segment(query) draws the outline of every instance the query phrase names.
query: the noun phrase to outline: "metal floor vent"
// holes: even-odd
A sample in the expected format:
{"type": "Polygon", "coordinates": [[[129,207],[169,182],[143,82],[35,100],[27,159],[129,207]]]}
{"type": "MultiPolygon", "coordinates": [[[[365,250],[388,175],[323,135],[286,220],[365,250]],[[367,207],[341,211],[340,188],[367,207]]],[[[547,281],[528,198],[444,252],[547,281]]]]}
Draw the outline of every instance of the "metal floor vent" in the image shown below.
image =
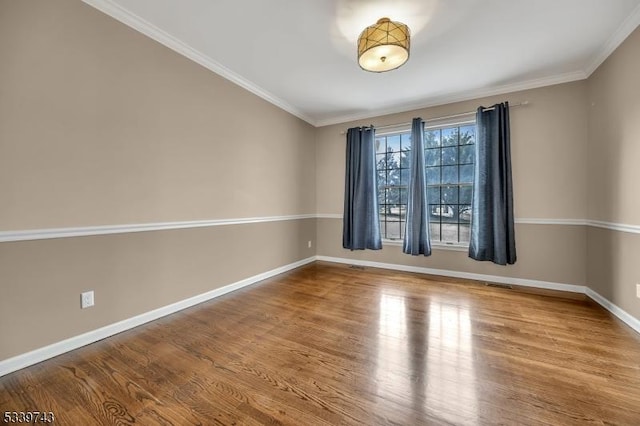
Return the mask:
{"type": "Polygon", "coordinates": [[[489,287],[493,287],[505,289],[509,289],[510,290],[514,288],[510,285],[506,284],[494,283],[490,283],[488,282],[484,284],[489,287]]]}

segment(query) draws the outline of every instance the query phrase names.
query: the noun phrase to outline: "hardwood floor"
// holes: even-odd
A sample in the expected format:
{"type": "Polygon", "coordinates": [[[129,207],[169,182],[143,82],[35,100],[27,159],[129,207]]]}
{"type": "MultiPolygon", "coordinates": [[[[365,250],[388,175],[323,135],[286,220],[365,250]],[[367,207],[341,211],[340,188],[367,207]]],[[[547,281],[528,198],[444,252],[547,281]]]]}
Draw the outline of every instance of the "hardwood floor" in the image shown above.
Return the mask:
{"type": "Polygon", "coordinates": [[[0,378],[0,416],[6,411],[52,411],[58,425],[126,424],[161,425],[259,424],[326,425],[346,424],[459,425],[500,424],[515,425],[640,424],[640,336],[591,301],[540,295],[415,274],[316,263],[0,378]]]}

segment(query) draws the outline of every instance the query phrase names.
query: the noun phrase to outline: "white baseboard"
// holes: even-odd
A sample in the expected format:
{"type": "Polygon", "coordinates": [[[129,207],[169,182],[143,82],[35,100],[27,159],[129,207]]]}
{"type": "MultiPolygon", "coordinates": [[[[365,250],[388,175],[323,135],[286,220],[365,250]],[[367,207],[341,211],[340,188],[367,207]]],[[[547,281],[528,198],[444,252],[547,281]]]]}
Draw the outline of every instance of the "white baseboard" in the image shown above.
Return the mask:
{"type": "Polygon", "coordinates": [[[386,263],[324,256],[316,256],[317,260],[344,264],[348,264],[402,271],[444,276],[449,277],[516,285],[538,288],[571,292],[584,294],[596,302],[630,327],[635,331],[640,334],[640,320],[631,315],[598,293],[586,286],[559,283],[536,280],[524,279],[455,271],[386,263]]]}
{"type": "Polygon", "coordinates": [[[260,281],[305,265],[317,260],[344,264],[348,264],[417,273],[517,285],[585,294],[621,320],[635,331],[640,334],[640,321],[610,301],[588,287],[584,286],[518,278],[505,277],[422,267],[324,256],[314,256],[245,279],[199,295],[142,314],[35,350],[15,357],[0,361],[0,377],[7,374],[103,339],[146,323],[250,285],[260,281]]]}
{"type": "Polygon", "coordinates": [[[190,307],[215,298],[274,276],[302,266],[315,261],[315,257],[311,257],[268,271],[190,298],[123,320],[77,336],[4,360],[0,362],[0,377],[7,374],[103,339],[190,307]]]}
{"type": "Polygon", "coordinates": [[[412,266],[399,264],[393,264],[333,257],[321,256],[317,256],[317,260],[346,264],[352,264],[356,265],[418,273],[474,280],[516,285],[539,288],[580,293],[585,293],[585,287],[577,285],[565,284],[536,280],[472,273],[412,266]]]}
{"type": "Polygon", "coordinates": [[[630,327],[640,334],[640,320],[631,315],[598,293],[587,287],[585,293],[589,297],[614,315],[630,327]]]}

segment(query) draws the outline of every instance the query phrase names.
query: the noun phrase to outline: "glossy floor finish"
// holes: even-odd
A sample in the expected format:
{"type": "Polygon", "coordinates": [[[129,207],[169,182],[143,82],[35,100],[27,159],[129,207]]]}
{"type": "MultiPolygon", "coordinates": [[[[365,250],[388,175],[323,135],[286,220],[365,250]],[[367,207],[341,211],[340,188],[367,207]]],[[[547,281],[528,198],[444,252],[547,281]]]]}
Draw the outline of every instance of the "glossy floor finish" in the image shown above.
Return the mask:
{"type": "Polygon", "coordinates": [[[0,411],[52,410],[58,425],[129,424],[153,425],[270,424],[313,425],[362,424],[455,425],[504,424],[511,425],[640,424],[640,336],[591,301],[546,296],[415,274],[315,263],[42,363],[0,378],[0,411]]]}

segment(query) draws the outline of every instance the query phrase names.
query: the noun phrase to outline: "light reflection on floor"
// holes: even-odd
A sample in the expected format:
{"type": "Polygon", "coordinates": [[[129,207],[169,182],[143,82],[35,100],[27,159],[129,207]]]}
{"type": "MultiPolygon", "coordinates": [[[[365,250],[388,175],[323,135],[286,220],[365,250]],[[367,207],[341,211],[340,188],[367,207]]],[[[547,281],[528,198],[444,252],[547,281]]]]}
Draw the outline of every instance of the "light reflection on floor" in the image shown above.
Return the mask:
{"type": "Polygon", "coordinates": [[[427,376],[426,391],[429,407],[440,415],[445,420],[459,422],[462,414],[469,420],[464,424],[475,424],[478,414],[478,403],[476,391],[476,377],[474,366],[470,315],[467,307],[442,303],[436,297],[429,302],[429,313],[428,340],[429,354],[427,362],[427,376]]]}
{"type": "Polygon", "coordinates": [[[478,406],[474,365],[470,315],[467,306],[448,304],[438,299],[408,299],[405,294],[396,289],[381,292],[379,304],[378,345],[375,377],[378,395],[387,399],[405,403],[410,394],[414,410],[423,413],[428,405],[428,414],[446,421],[460,422],[461,417],[465,418],[464,424],[476,424],[478,406]],[[424,312],[428,302],[428,318],[412,316],[410,307],[419,303],[412,312],[424,312]]]}
{"type": "Polygon", "coordinates": [[[378,391],[378,395],[390,400],[403,401],[411,391],[410,378],[406,372],[410,371],[406,310],[404,294],[382,292],[380,300],[378,339],[378,357],[375,377],[378,391]]]}

